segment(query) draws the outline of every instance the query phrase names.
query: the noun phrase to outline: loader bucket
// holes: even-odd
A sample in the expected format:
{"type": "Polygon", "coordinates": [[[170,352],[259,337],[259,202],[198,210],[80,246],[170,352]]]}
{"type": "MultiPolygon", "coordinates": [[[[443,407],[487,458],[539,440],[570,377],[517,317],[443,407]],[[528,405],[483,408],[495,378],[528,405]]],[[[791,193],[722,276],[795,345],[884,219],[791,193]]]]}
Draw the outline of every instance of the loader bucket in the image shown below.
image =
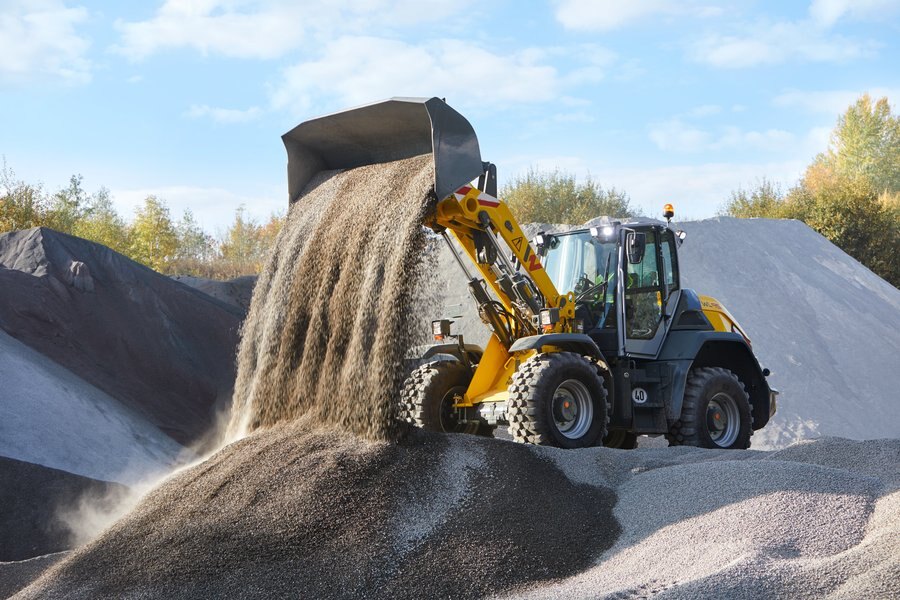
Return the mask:
{"type": "Polygon", "coordinates": [[[476,135],[470,123],[441,99],[435,98],[394,98],[312,119],[304,122],[282,136],[288,155],[288,178],[290,203],[296,201],[310,180],[321,170],[346,169],[407,158],[428,153],[433,155],[435,171],[435,193],[440,200],[481,175],[484,169],[476,135]]]}

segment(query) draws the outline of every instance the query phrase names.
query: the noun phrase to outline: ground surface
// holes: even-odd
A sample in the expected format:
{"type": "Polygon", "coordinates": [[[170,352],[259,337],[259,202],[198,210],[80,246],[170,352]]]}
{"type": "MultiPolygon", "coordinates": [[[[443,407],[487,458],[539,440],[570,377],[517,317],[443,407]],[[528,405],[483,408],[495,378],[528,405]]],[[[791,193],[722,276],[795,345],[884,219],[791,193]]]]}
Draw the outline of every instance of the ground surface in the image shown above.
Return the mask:
{"type": "Polygon", "coordinates": [[[560,451],[467,436],[417,433],[399,445],[365,442],[344,435],[308,433],[296,425],[256,433],[166,483],[96,541],[75,552],[17,597],[22,598],[88,598],[106,595],[155,598],[260,597],[301,594],[311,597],[393,598],[515,596],[568,598],[629,597],[809,597],[886,598],[900,592],[900,441],[853,442],[833,438],[804,443],[776,452],[669,449],[560,451]]]}

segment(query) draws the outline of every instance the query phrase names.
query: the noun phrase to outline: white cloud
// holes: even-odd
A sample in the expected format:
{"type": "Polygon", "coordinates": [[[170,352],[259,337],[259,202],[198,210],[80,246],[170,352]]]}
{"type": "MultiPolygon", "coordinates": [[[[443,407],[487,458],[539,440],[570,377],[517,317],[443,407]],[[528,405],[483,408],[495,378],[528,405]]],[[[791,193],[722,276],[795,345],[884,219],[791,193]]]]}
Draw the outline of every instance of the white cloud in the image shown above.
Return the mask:
{"type": "Polygon", "coordinates": [[[810,16],[818,23],[828,28],[844,17],[848,17],[861,20],[882,19],[892,14],[900,12],[900,1],[896,0],[813,0],[809,9],[810,16]]]}
{"type": "Polygon", "coordinates": [[[729,126],[713,131],[690,125],[678,117],[650,126],[649,136],[656,146],[664,151],[691,153],[705,151],[716,151],[733,148],[752,148],[769,151],[782,149],[786,145],[794,141],[795,137],[792,133],[777,129],[770,129],[763,131],[745,131],[737,127],[729,126]]]}
{"type": "MultiPolygon", "coordinates": [[[[559,98],[564,88],[578,83],[545,62],[543,52],[530,49],[514,52],[495,52],[459,40],[435,40],[419,45],[384,38],[346,36],[328,43],[318,58],[296,64],[284,70],[282,82],[273,90],[272,103],[277,108],[287,108],[303,114],[321,98],[327,98],[329,104],[352,105],[392,96],[443,96],[456,106],[475,106],[482,104],[540,103],[559,98]]],[[[595,79],[599,76],[596,65],[588,65],[589,73],[581,72],[580,76],[595,79]]],[[[574,73],[583,65],[574,65],[574,73]]]]}
{"type": "Polygon", "coordinates": [[[660,13],[670,13],[676,11],[678,4],[669,0],[632,0],[625,2],[610,0],[561,0],[558,4],[556,14],[557,18],[566,28],[578,30],[599,31],[609,31],[660,13]]]}
{"type": "Polygon", "coordinates": [[[463,10],[469,1],[449,3],[438,0],[369,0],[362,2],[347,0],[307,0],[300,2],[289,0],[166,0],[153,17],[144,21],[116,23],[122,38],[116,50],[133,59],[139,60],[166,49],[188,47],[203,53],[242,58],[268,59],[280,57],[298,48],[313,35],[325,39],[349,32],[364,32],[379,27],[401,27],[422,22],[436,21],[463,10]]]}
{"type": "Polygon", "coordinates": [[[708,104],[698,106],[688,111],[687,115],[696,118],[700,118],[718,114],[722,112],[722,108],[717,105],[708,104]]]}
{"type": "Polygon", "coordinates": [[[257,118],[262,114],[262,110],[258,107],[254,106],[244,110],[215,107],[211,107],[207,105],[192,105],[186,113],[190,118],[209,118],[216,122],[223,123],[239,123],[251,121],[257,118]]]}
{"type": "Polygon", "coordinates": [[[876,49],[874,42],[850,39],[830,32],[808,21],[795,22],[759,22],[751,26],[742,28],[740,33],[733,35],[714,33],[705,35],[691,45],[690,54],[694,60],[720,68],[744,68],[790,61],[813,62],[844,62],[873,55],[876,49]]]}
{"type": "Polygon", "coordinates": [[[13,0],[4,4],[0,19],[0,82],[18,82],[48,77],[76,84],[89,82],[91,75],[91,63],[86,57],[90,44],[88,39],[77,32],[77,26],[88,19],[88,11],[82,7],[68,8],[59,0],[13,0]]]}
{"type": "Polygon", "coordinates": [[[258,194],[242,194],[230,189],[210,187],[174,185],[144,188],[111,189],[111,196],[119,213],[131,218],[147,196],[154,195],[165,201],[170,210],[173,219],[180,219],[185,209],[190,209],[201,226],[212,233],[227,227],[234,218],[234,213],[240,206],[244,206],[247,216],[258,221],[265,221],[273,212],[284,212],[287,208],[288,200],[285,188],[273,188],[258,194]]]}
{"type": "Polygon", "coordinates": [[[810,112],[837,115],[841,114],[864,93],[868,93],[874,98],[886,97],[896,105],[900,102],[900,88],[894,88],[874,87],[874,88],[854,90],[788,91],[776,97],[773,102],[776,106],[801,108],[810,112]]]}
{"type": "Polygon", "coordinates": [[[556,18],[567,29],[586,31],[605,32],[640,23],[659,16],[683,16],[703,19],[720,17],[724,12],[723,8],[703,4],[694,0],[557,0],[556,18]]]}

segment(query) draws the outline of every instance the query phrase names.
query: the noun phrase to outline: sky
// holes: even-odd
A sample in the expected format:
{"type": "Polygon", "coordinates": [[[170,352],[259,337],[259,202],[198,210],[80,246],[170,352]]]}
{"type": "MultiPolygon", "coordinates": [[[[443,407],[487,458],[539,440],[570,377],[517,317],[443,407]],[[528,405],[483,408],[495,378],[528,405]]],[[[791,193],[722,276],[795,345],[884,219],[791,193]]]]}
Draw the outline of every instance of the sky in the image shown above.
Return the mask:
{"type": "Polygon", "coordinates": [[[645,214],[656,215],[670,201],[681,218],[713,217],[734,190],[767,178],[786,187],[795,183],[814,156],[825,149],[838,116],[862,93],[888,97],[896,114],[900,95],[900,0],[820,0],[787,2],[663,0],[440,1],[436,0],[177,0],[134,2],[87,0],[0,0],[0,154],[18,178],[53,191],[66,185],[71,174],[81,174],[88,191],[108,187],[119,211],[128,218],[148,193],[164,199],[177,219],[187,207],[208,231],[224,230],[240,206],[259,221],[287,207],[286,156],[280,136],[305,119],[393,96],[440,96],[473,123],[484,159],[497,163],[501,185],[531,168],[563,170],[624,191],[645,214]]]}

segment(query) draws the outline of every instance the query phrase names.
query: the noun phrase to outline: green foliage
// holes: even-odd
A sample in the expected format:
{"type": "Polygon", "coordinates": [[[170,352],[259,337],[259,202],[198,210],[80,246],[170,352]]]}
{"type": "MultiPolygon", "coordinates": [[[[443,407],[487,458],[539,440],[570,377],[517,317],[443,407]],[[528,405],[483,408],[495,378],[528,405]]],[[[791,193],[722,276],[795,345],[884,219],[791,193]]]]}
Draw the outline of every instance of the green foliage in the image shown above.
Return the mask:
{"type": "Polygon", "coordinates": [[[879,193],[886,191],[894,193],[900,191],[900,116],[892,116],[888,98],[882,98],[874,103],[868,94],[864,94],[839,118],[836,128],[832,133],[830,147],[814,161],[813,168],[832,172],[836,176],[848,180],[863,179],[869,182],[874,190],[879,193]]]}
{"type": "Polygon", "coordinates": [[[801,220],[893,285],[900,288],[900,261],[897,257],[900,246],[900,126],[900,118],[892,116],[887,99],[883,98],[874,103],[868,95],[864,95],[839,118],[827,150],[816,157],[796,186],[785,194],[764,179],[753,190],[736,190],[724,207],[723,213],[738,217],[791,218],[801,220]]]}
{"type": "Polygon", "coordinates": [[[766,217],[771,218],[789,218],[782,214],[784,207],[784,195],[779,186],[763,178],[752,188],[748,190],[741,188],[732,192],[729,200],[719,213],[742,218],[766,217]]]}
{"type": "Polygon", "coordinates": [[[167,268],[174,262],[178,248],[178,237],[168,209],[164,202],[151,195],[146,198],[143,205],[138,208],[135,219],[132,225],[130,235],[131,242],[129,254],[133,259],[161,272],[167,272],[167,268]]]}
{"type": "Polygon", "coordinates": [[[115,209],[107,189],[102,188],[87,200],[80,216],[73,224],[70,232],[74,235],[100,243],[116,251],[127,255],[131,246],[130,231],[127,225],[115,209]]]}
{"type": "Polygon", "coordinates": [[[41,187],[28,184],[16,178],[15,174],[6,164],[4,159],[2,169],[0,169],[0,231],[4,231],[29,228],[44,225],[48,209],[46,199],[41,187]]]}
{"type": "Polygon", "coordinates": [[[234,222],[221,237],[219,247],[222,259],[234,269],[239,272],[259,272],[267,255],[284,221],[283,217],[273,214],[266,224],[261,225],[253,219],[246,216],[245,209],[242,205],[236,210],[234,222]]]}
{"type": "Polygon", "coordinates": [[[598,216],[623,217],[635,216],[637,212],[631,206],[627,194],[613,188],[604,190],[601,185],[589,177],[582,183],[578,183],[574,175],[555,170],[551,172],[543,172],[530,168],[526,174],[515,178],[501,190],[500,196],[509,204],[510,208],[520,222],[563,223],[580,224],[598,216]]]}

